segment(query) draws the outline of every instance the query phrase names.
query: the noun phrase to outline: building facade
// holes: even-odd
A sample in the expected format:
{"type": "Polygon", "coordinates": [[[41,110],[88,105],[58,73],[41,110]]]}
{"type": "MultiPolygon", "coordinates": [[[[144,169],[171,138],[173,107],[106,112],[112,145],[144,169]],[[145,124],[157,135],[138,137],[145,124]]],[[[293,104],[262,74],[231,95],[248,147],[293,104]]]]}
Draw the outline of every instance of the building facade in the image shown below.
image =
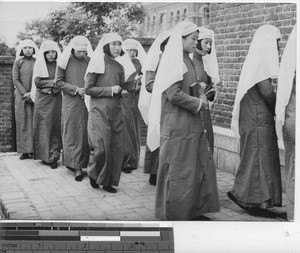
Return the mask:
{"type": "Polygon", "coordinates": [[[146,14],[142,31],[143,31],[143,36],[147,38],[155,38],[160,32],[171,29],[179,22],[184,20],[192,22],[199,26],[207,26],[209,23],[209,4],[205,3],[197,2],[177,2],[173,3],[167,2],[157,2],[153,3],[144,3],[146,14]]]}

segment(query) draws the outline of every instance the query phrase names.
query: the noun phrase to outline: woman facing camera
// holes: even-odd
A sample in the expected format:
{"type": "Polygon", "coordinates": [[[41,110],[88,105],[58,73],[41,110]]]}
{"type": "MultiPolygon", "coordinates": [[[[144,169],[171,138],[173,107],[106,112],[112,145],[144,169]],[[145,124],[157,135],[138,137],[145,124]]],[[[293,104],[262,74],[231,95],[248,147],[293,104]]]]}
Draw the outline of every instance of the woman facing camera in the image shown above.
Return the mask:
{"type": "Polygon", "coordinates": [[[34,101],[35,105],[34,110],[34,159],[39,159],[50,166],[52,169],[56,169],[58,165],[57,162],[59,159],[62,146],[61,133],[61,110],[62,100],[61,91],[55,88],[55,74],[57,66],[57,59],[60,54],[60,50],[56,42],[49,40],[42,43],[34,68],[33,77],[34,84],[36,87],[36,93],[34,101]]]}
{"type": "Polygon", "coordinates": [[[83,181],[83,173],[82,169],[87,167],[89,156],[89,150],[87,132],[87,124],[88,112],[84,102],[84,96],[85,92],[84,87],[84,77],[90,59],[89,57],[92,52],[91,44],[87,38],[83,36],[75,36],[70,42],[63,52],[61,59],[58,63],[56,82],[56,87],[63,91],[62,102],[62,137],[63,147],[62,164],[71,170],[75,172],[75,181],[83,181]]]}
{"type": "Polygon", "coordinates": [[[122,171],[126,173],[131,173],[132,170],[137,169],[139,162],[141,143],[141,121],[140,112],[138,108],[139,95],[141,87],[142,66],[146,55],[146,53],[139,41],[132,39],[125,39],[123,47],[130,58],[136,70],[128,79],[127,81],[131,81],[134,85],[130,91],[123,97],[122,101],[122,105],[124,133],[124,158],[122,171]]]}
{"type": "Polygon", "coordinates": [[[88,168],[88,172],[90,183],[93,188],[99,188],[99,185],[103,185],[103,189],[108,192],[113,193],[117,191],[113,186],[118,186],[123,162],[123,124],[121,102],[121,94],[122,90],[120,86],[125,82],[125,74],[123,66],[115,59],[125,52],[122,51],[122,39],[118,34],[110,33],[103,35],[92,57],[87,70],[85,86],[86,94],[90,96],[88,127],[88,131],[90,151],[90,159],[88,168]]]}
{"type": "Polygon", "coordinates": [[[21,160],[29,158],[33,153],[33,121],[34,105],[31,97],[32,81],[34,64],[36,59],[33,57],[38,53],[38,49],[36,45],[32,40],[27,39],[20,42],[16,55],[16,59],[13,65],[12,75],[15,88],[14,94],[15,100],[15,110],[17,147],[17,152],[22,154],[20,157],[21,160]]]}

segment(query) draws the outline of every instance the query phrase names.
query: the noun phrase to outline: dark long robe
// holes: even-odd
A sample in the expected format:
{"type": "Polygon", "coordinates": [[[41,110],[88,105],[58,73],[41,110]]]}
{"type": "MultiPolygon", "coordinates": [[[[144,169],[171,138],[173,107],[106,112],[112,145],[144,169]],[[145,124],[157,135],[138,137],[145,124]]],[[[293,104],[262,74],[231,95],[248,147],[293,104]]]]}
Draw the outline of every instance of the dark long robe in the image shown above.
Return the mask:
{"type": "Polygon", "coordinates": [[[31,90],[33,71],[35,60],[35,58],[31,57],[25,57],[15,60],[13,67],[13,81],[15,88],[14,94],[15,100],[15,113],[16,127],[17,149],[17,153],[33,153],[33,120],[34,106],[33,102],[26,102],[23,96],[26,93],[30,92],[31,90]]]}
{"type": "MultiPolygon", "coordinates": [[[[202,56],[196,52],[195,52],[193,56],[193,60],[198,81],[201,82],[207,83],[208,85],[211,80],[205,71],[202,59],[202,56]]],[[[209,108],[202,111],[200,111],[200,115],[205,119],[204,124],[205,122],[205,127],[212,152],[213,152],[214,146],[214,135],[213,130],[211,117],[209,108]]],[[[200,97],[205,97],[205,93],[203,89],[200,86],[200,93],[201,93],[200,97]]]]}
{"type": "Polygon", "coordinates": [[[239,127],[240,135],[240,164],[235,179],[233,188],[231,191],[240,204],[246,207],[258,206],[263,207],[268,204],[276,206],[282,204],[282,192],[281,177],[278,146],[274,119],[275,111],[276,95],[271,84],[271,80],[267,79],[255,85],[249,89],[242,99],[240,105],[239,127]]]}
{"type": "Polygon", "coordinates": [[[123,124],[121,102],[121,98],[117,95],[113,95],[112,90],[112,86],[121,84],[125,82],[124,70],[121,64],[105,55],[105,74],[88,73],[87,75],[85,87],[87,94],[91,96],[90,103],[90,109],[88,123],[88,133],[90,150],[90,155],[89,164],[87,169],[89,177],[93,178],[100,185],[107,186],[111,185],[118,186],[123,162],[123,124]]]}
{"type": "Polygon", "coordinates": [[[188,70],[184,75],[182,80],[170,86],[162,95],[161,132],[159,163],[157,178],[156,201],[156,205],[155,214],[157,218],[168,220],[190,220],[202,214],[210,212],[215,212],[219,210],[218,198],[215,167],[211,150],[208,143],[207,137],[204,131],[204,120],[197,111],[200,104],[199,98],[190,96],[190,85],[197,80],[192,60],[185,53],[184,58],[184,62],[188,70]]]}
{"type": "MultiPolygon", "coordinates": [[[[125,95],[123,95],[123,99],[121,100],[122,108],[123,121],[124,133],[124,157],[123,168],[137,168],[139,163],[141,140],[141,117],[140,112],[138,108],[139,90],[138,91],[129,93],[125,95]]],[[[132,61],[137,71],[133,73],[131,77],[127,78],[130,80],[133,79],[137,75],[141,75],[141,69],[142,67],[138,59],[133,59],[132,61]]]]}
{"type": "Polygon", "coordinates": [[[39,159],[49,163],[59,160],[62,146],[61,133],[61,114],[62,98],[61,91],[54,88],[53,81],[55,77],[56,65],[56,61],[52,62],[46,62],[49,75],[49,78],[42,78],[38,77],[34,80],[37,88],[35,101],[34,114],[33,125],[34,123],[34,159],[39,159]]]}
{"type": "MultiPolygon", "coordinates": [[[[159,148],[155,149],[152,153],[148,146],[146,146],[145,156],[144,169],[144,173],[147,174],[152,174],[156,175],[157,173],[159,161],[159,148]]],[[[145,85],[148,92],[152,93],[156,72],[154,71],[146,71],[146,74],[145,79],[146,85],[145,85]]]]}
{"type": "Polygon", "coordinates": [[[62,141],[63,145],[62,164],[75,169],[87,168],[89,156],[89,151],[87,129],[88,112],[83,97],[76,93],[77,87],[84,88],[84,77],[89,60],[89,58],[85,58],[81,60],[72,55],[71,55],[65,70],[59,67],[57,69],[57,80],[56,87],[63,91],[62,102],[62,141]]]}
{"type": "Polygon", "coordinates": [[[285,115],[285,120],[283,128],[283,138],[285,150],[285,155],[286,187],[287,211],[287,216],[288,220],[294,220],[294,203],[295,181],[295,130],[296,108],[296,79],[294,76],[293,86],[290,97],[289,102],[286,108],[285,115]]]}

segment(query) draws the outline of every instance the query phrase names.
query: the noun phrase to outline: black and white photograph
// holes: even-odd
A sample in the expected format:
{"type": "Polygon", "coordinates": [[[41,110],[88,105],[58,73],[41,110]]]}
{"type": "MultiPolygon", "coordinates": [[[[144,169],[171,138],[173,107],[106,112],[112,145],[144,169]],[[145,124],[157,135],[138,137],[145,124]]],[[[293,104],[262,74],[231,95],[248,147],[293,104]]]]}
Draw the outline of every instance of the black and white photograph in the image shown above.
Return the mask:
{"type": "Polygon", "coordinates": [[[297,52],[297,1],[209,2],[199,1],[163,2],[93,2],[51,1],[20,2],[0,1],[0,221],[73,221],[162,222],[188,222],[202,225],[245,222],[249,224],[284,224],[293,225],[297,219],[298,202],[295,198],[296,86],[297,52]]]}

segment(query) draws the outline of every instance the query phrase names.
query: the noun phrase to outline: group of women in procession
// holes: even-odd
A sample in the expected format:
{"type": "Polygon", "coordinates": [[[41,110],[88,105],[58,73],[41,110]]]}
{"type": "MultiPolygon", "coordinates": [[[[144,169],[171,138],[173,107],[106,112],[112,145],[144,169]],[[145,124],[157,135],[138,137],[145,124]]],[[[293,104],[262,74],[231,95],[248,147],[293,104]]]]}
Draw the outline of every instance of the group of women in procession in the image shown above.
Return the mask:
{"type": "MultiPolygon", "coordinates": [[[[73,171],[77,182],[83,179],[83,169],[87,168],[90,184],[94,189],[102,185],[105,191],[116,193],[122,171],[128,173],[137,168],[140,154],[141,122],[140,114],[148,127],[144,172],[150,174],[149,183],[156,186],[155,217],[164,220],[209,220],[204,214],[220,211],[214,157],[214,137],[210,112],[210,107],[217,95],[216,88],[220,80],[213,31],[203,27],[198,27],[192,22],[184,21],[179,23],[171,30],[160,33],[154,41],[147,54],[138,40],[130,39],[123,40],[117,33],[104,34],[94,52],[86,36],[75,36],[61,54],[56,41],[44,40],[39,50],[32,40],[21,41],[13,69],[13,79],[15,87],[15,111],[17,131],[17,152],[22,154],[19,159],[33,158],[41,160],[52,168],[57,168],[62,149],[62,165],[73,171]]],[[[257,209],[266,210],[282,204],[282,190],[277,137],[282,139],[282,125],[286,155],[288,218],[293,220],[295,136],[295,64],[291,66],[295,41],[293,31],[287,44],[279,70],[278,40],[281,36],[278,28],[271,25],[262,25],[255,34],[240,76],[233,113],[232,128],[240,138],[240,164],[232,190],[228,193],[228,197],[242,208],[250,212],[257,209]],[[272,86],[272,81],[279,73],[277,98],[272,86]],[[275,106],[278,133],[275,129],[275,106]]]]}

